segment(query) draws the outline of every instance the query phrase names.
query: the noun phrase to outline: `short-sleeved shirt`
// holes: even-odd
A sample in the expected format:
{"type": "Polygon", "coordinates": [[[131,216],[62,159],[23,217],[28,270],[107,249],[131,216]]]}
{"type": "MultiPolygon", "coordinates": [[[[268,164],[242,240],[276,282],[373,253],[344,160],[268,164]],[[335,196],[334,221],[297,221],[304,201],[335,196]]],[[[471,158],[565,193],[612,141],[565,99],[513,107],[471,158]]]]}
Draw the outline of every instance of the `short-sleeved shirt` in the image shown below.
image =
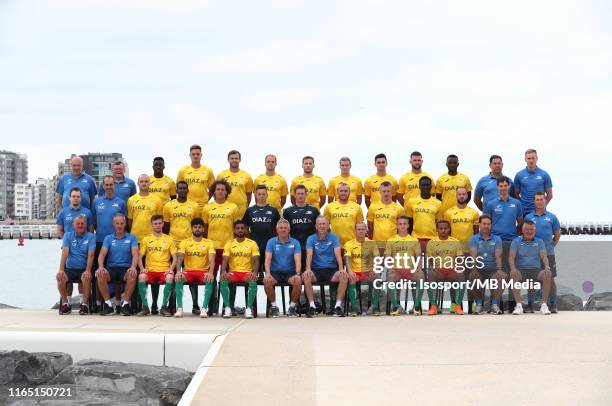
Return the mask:
{"type": "Polygon", "coordinates": [[[525,216],[525,221],[533,221],[536,225],[536,237],[541,238],[545,243],[547,251],[547,255],[554,255],[554,246],[553,241],[554,233],[560,229],[560,223],[556,215],[548,211],[546,211],[538,216],[534,211],[525,216]]]}
{"type": "Polygon", "coordinates": [[[62,248],[68,248],[68,255],[65,266],[68,268],[83,270],[86,268],[88,256],[89,252],[95,252],[95,237],[91,232],[86,232],[79,236],[76,232],[69,232],[64,234],[62,244],[62,248]]]}
{"type": "Polygon", "coordinates": [[[201,238],[199,242],[192,238],[188,238],[182,241],[181,241],[177,252],[184,255],[183,264],[184,271],[208,271],[210,266],[209,256],[217,254],[216,253],[214,242],[205,238],[201,238]]]}
{"type": "Polygon", "coordinates": [[[530,212],[535,210],[535,205],[534,200],[536,192],[543,192],[553,187],[552,181],[550,175],[544,170],[538,167],[537,167],[532,171],[527,168],[525,168],[517,173],[514,180],[514,187],[519,193],[521,203],[525,212],[530,212]]]}
{"type": "MultiPolygon", "coordinates": [[[[481,197],[482,201],[483,209],[489,201],[500,196],[499,195],[497,184],[497,178],[490,173],[483,177],[478,181],[475,189],[474,190],[474,195],[481,197]]],[[[510,196],[514,196],[514,183],[510,180],[510,196]]]]}
{"type": "Polygon", "coordinates": [[[269,239],[275,236],[276,225],[280,217],[278,210],[274,207],[268,204],[262,206],[254,205],[248,208],[244,216],[243,220],[250,230],[250,238],[254,240],[257,244],[260,252],[264,252],[269,239]]]}
{"type": "Polygon", "coordinates": [[[236,173],[228,169],[221,172],[216,176],[218,180],[224,179],[229,183],[232,189],[231,193],[227,198],[227,200],[236,204],[239,210],[239,218],[242,219],[248,207],[247,194],[253,192],[253,180],[250,174],[240,168],[236,173]]]}
{"type": "Polygon", "coordinates": [[[127,204],[128,217],[131,221],[131,233],[135,235],[139,242],[146,236],[153,233],[151,222],[151,217],[154,215],[160,215],[163,213],[162,202],[155,196],[150,194],[146,196],[142,196],[139,194],[129,197],[127,204]]]}
{"type": "Polygon", "coordinates": [[[63,226],[64,233],[73,231],[73,222],[76,217],[80,215],[84,215],[87,220],[87,226],[91,226],[94,224],[93,217],[90,210],[88,208],[81,206],[77,209],[75,209],[70,206],[67,206],[62,208],[56,220],[56,224],[63,226]]]}
{"type": "Polygon", "coordinates": [[[442,206],[438,214],[438,218],[441,219],[449,208],[456,206],[457,202],[456,191],[458,188],[463,187],[469,192],[473,189],[467,175],[460,173],[453,175],[446,173],[438,178],[436,182],[436,194],[440,194],[442,197],[442,206]]]}
{"type": "Polygon", "coordinates": [[[164,272],[171,266],[172,260],[172,255],[177,254],[177,249],[173,239],[168,234],[162,234],[159,236],[155,236],[154,234],[150,234],[142,239],[140,243],[140,255],[146,255],[145,268],[150,272],[164,272]]]}
{"type": "Polygon", "coordinates": [[[491,231],[493,234],[501,237],[503,241],[511,241],[517,237],[517,219],[523,216],[523,210],[520,201],[511,197],[506,200],[503,200],[499,197],[490,201],[484,209],[482,214],[489,214],[492,218],[492,227],[491,231]]]}
{"type": "Polygon", "coordinates": [[[306,244],[306,249],[312,249],[313,253],[312,254],[311,268],[317,270],[338,268],[338,264],[336,259],[334,250],[341,247],[340,246],[339,238],[333,233],[328,233],[324,239],[320,239],[318,235],[314,234],[308,237],[306,244]]]}
{"type": "Polygon", "coordinates": [[[158,178],[151,174],[150,179],[151,182],[149,192],[154,195],[157,196],[162,203],[163,204],[171,200],[171,196],[176,196],[176,185],[173,179],[165,175],[160,178],[158,178]]]}
{"type": "Polygon", "coordinates": [[[328,183],[327,191],[327,195],[337,200],[339,198],[337,192],[338,185],[341,183],[345,183],[349,186],[350,190],[349,201],[357,202],[357,197],[363,195],[363,188],[362,183],[360,178],[351,175],[347,177],[343,177],[341,174],[330,179],[328,183]]]}
{"type": "Polygon", "coordinates": [[[238,207],[233,203],[226,200],[224,203],[220,204],[215,201],[203,207],[202,216],[203,222],[208,225],[208,239],[214,241],[216,249],[224,249],[226,243],[233,238],[233,233],[234,223],[238,218],[238,207]]]}
{"type": "Polygon", "coordinates": [[[241,243],[237,239],[233,239],[227,242],[224,247],[223,256],[229,258],[228,265],[228,271],[244,273],[247,272],[253,272],[253,263],[252,261],[254,257],[261,256],[257,244],[252,239],[245,238],[241,243]]]}
{"type": "Polygon", "coordinates": [[[266,188],[268,193],[267,198],[267,203],[275,207],[280,212],[282,209],[281,201],[281,197],[286,197],[288,193],[288,189],[286,181],[281,175],[276,174],[272,176],[269,176],[265,174],[258,175],[254,182],[254,191],[258,185],[264,185],[266,188]]]}
{"type": "Polygon", "coordinates": [[[291,237],[284,243],[281,242],[278,237],[274,237],[267,241],[265,253],[272,253],[270,271],[273,272],[280,272],[289,273],[296,272],[294,255],[302,252],[299,241],[291,237]]]}
{"type": "Polygon", "coordinates": [[[419,257],[421,253],[420,245],[418,239],[409,234],[405,236],[401,236],[397,234],[388,239],[385,248],[385,256],[390,257],[394,257],[399,254],[400,256],[407,255],[409,259],[409,268],[412,269],[416,268],[413,259],[419,257]]]}
{"type": "Polygon", "coordinates": [[[515,260],[515,266],[520,270],[524,270],[541,269],[540,251],[546,253],[546,248],[543,240],[539,238],[535,237],[531,240],[525,240],[523,236],[519,236],[513,239],[509,250],[516,253],[515,260]]]}
{"type": "Polygon", "coordinates": [[[353,239],[349,241],[344,245],[345,255],[348,259],[351,271],[358,273],[372,271],[374,252],[373,245],[366,244],[371,240],[366,238],[363,244],[356,239],[353,239]]]}
{"type": "Polygon", "coordinates": [[[305,177],[303,174],[294,178],[291,184],[291,195],[295,197],[295,190],[296,186],[300,185],[304,185],[306,188],[306,203],[318,209],[320,206],[320,198],[326,196],[326,189],[325,184],[322,178],[316,175],[313,175],[309,177],[305,177]]]}
{"type": "Polygon", "coordinates": [[[288,220],[290,224],[290,235],[300,242],[303,251],[306,247],[306,241],[308,237],[316,232],[316,219],[319,215],[319,210],[311,205],[306,205],[302,207],[295,205],[284,210],[283,214],[284,218],[288,220]]]}
{"type": "Polygon", "coordinates": [[[117,237],[115,232],[106,236],[103,242],[103,246],[102,247],[108,250],[105,260],[106,260],[106,267],[122,267],[126,268],[131,266],[132,262],[132,248],[138,248],[138,243],[135,236],[129,233],[125,233],[121,238],[117,237]]]}
{"type": "Polygon", "coordinates": [[[355,227],[356,223],[364,221],[363,213],[360,205],[354,202],[350,201],[345,204],[340,203],[340,201],[336,200],[325,206],[324,215],[330,223],[331,231],[339,237],[341,245],[344,245],[346,242],[355,238],[355,227]]]}
{"type": "Polygon", "coordinates": [[[121,213],[127,217],[127,209],[126,204],[122,199],[117,197],[109,198],[102,196],[95,200],[92,208],[93,210],[96,242],[102,242],[106,236],[114,232],[113,219],[116,214],[121,213]]]}
{"type": "Polygon", "coordinates": [[[455,258],[464,255],[464,250],[459,240],[450,236],[447,240],[442,240],[438,237],[435,237],[428,242],[426,250],[428,265],[436,269],[447,269],[455,267],[455,258]]]}
{"type": "Polygon", "coordinates": [[[191,221],[195,218],[201,217],[201,210],[197,202],[188,199],[184,202],[179,202],[178,199],[174,199],[164,204],[163,209],[163,220],[170,224],[169,234],[174,240],[177,243],[192,237],[191,221]]]}
{"type": "Polygon", "coordinates": [[[479,233],[472,236],[469,240],[469,249],[476,248],[476,256],[479,257],[483,267],[477,269],[493,270],[497,268],[496,257],[496,251],[502,251],[502,242],[501,237],[491,234],[488,239],[483,238],[481,234],[479,233]]]}
{"type": "Polygon", "coordinates": [[[382,177],[376,174],[374,174],[366,179],[364,185],[364,195],[370,198],[370,204],[381,202],[380,186],[384,181],[390,182],[392,186],[392,195],[395,196],[398,190],[398,183],[396,179],[392,175],[388,174],[382,177]]]}
{"type": "Polygon", "coordinates": [[[367,214],[367,221],[373,223],[373,241],[386,241],[397,233],[397,218],[405,214],[404,209],[398,204],[394,202],[387,204],[380,202],[370,204],[367,214]]]}
{"type": "Polygon", "coordinates": [[[432,196],[428,199],[423,199],[420,195],[405,202],[406,216],[413,219],[413,229],[412,234],[415,238],[430,239],[437,236],[436,225],[436,220],[442,205],[439,200],[432,196]]]}
{"type": "Polygon", "coordinates": [[[74,177],[70,171],[62,176],[59,181],[56,188],[56,192],[62,195],[62,207],[70,207],[70,190],[76,187],[81,190],[81,205],[89,209],[97,193],[97,188],[94,179],[88,174],[83,172],[80,176],[74,177]]]}
{"type": "Polygon", "coordinates": [[[470,207],[460,208],[456,206],[446,210],[444,218],[450,222],[451,228],[451,237],[455,238],[461,242],[463,247],[467,252],[469,239],[474,235],[474,226],[479,227],[479,212],[470,207]]]}
{"type": "Polygon", "coordinates": [[[115,180],[114,195],[119,198],[123,200],[126,204],[129,198],[137,193],[136,183],[130,178],[124,177],[122,181],[119,182],[115,180]]]}
{"type": "Polygon", "coordinates": [[[209,200],[209,187],[211,186],[215,179],[212,169],[202,164],[199,168],[194,168],[190,164],[181,168],[177,176],[177,181],[184,181],[188,184],[189,194],[189,198],[197,202],[201,208],[207,204],[209,200]]]}
{"type": "Polygon", "coordinates": [[[420,191],[419,182],[422,177],[430,177],[432,184],[432,191],[435,191],[435,185],[434,178],[425,171],[421,171],[420,173],[416,174],[410,171],[405,174],[401,176],[398,182],[398,195],[404,196],[404,203],[411,198],[420,197],[420,191]]]}

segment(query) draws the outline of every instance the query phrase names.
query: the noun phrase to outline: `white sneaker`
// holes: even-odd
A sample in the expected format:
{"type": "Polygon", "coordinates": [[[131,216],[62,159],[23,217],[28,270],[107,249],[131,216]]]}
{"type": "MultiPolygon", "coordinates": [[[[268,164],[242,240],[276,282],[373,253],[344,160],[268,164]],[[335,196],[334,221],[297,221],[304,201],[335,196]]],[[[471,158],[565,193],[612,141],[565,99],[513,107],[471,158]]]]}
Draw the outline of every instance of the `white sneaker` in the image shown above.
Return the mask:
{"type": "Polygon", "coordinates": [[[174,317],[178,318],[182,318],[183,316],[183,312],[182,308],[178,308],[175,313],[174,316],[174,317]]]}
{"type": "Polygon", "coordinates": [[[208,309],[206,308],[202,308],[200,312],[200,317],[203,318],[208,318],[208,309]]]}
{"type": "Polygon", "coordinates": [[[550,315],[551,313],[551,311],[549,309],[547,304],[545,303],[544,302],[541,306],[540,311],[541,314],[546,315],[550,315]]]}
{"type": "Polygon", "coordinates": [[[252,319],[253,317],[253,312],[251,308],[246,308],[244,314],[246,319],[252,319]]]}
{"type": "Polygon", "coordinates": [[[232,312],[230,307],[225,307],[224,310],[223,314],[223,318],[231,318],[232,316],[232,312]]]}
{"type": "Polygon", "coordinates": [[[521,303],[517,303],[514,310],[512,314],[515,315],[521,315],[525,312],[523,312],[523,308],[521,303]]]}

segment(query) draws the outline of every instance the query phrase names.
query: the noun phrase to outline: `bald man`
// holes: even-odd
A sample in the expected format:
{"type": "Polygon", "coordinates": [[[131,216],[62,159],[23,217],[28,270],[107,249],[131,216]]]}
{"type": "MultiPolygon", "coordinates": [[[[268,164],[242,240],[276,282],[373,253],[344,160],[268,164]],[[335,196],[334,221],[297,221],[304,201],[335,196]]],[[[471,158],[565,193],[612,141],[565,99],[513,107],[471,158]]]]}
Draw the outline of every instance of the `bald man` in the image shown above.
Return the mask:
{"type": "Polygon", "coordinates": [[[81,205],[89,209],[97,194],[97,188],[93,177],[85,173],[83,169],[83,159],[78,156],[73,156],[70,161],[71,171],[63,175],[60,179],[56,188],[56,192],[58,195],[58,207],[59,209],[70,206],[70,191],[75,187],[81,189],[81,205]]]}
{"type": "Polygon", "coordinates": [[[161,215],[163,210],[162,203],[157,196],[150,193],[150,176],[143,174],[138,177],[139,193],[134,195],[129,198],[127,203],[128,219],[128,229],[130,233],[134,235],[139,243],[143,240],[142,239],[153,232],[151,225],[151,217],[156,214],[161,215]]]}

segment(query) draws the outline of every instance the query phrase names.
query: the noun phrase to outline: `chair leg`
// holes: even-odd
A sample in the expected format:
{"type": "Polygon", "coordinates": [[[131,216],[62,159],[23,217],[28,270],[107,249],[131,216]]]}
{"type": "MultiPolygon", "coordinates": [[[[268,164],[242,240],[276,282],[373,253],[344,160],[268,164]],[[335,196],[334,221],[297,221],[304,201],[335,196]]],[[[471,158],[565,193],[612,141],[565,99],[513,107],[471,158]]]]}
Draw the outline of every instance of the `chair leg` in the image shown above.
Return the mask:
{"type": "Polygon", "coordinates": [[[326,304],[325,285],[322,284],[318,286],[320,287],[322,312],[324,315],[327,314],[326,304]]]}
{"type": "Polygon", "coordinates": [[[283,309],[283,314],[285,315],[287,314],[286,309],[286,305],[285,300],[286,302],[285,293],[285,287],[287,286],[281,286],[282,305],[283,309]]]}
{"type": "Polygon", "coordinates": [[[362,295],[361,288],[361,284],[359,281],[356,285],[357,293],[359,304],[359,311],[361,315],[363,312],[362,295]]]}

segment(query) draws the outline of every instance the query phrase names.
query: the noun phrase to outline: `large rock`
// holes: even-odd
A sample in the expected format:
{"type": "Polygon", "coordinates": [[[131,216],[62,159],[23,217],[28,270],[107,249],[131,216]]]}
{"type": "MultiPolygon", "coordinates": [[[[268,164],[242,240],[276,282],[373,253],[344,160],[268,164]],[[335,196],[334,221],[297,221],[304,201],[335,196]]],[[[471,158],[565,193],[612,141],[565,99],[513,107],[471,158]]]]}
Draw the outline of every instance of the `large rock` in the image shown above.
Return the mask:
{"type": "Polygon", "coordinates": [[[52,352],[48,353],[30,353],[23,351],[0,351],[0,386],[12,384],[19,385],[38,385],[46,383],[50,381],[63,369],[72,364],[72,359],[68,354],[52,352]]]}
{"type": "Polygon", "coordinates": [[[592,294],[589,298],[584,308],[584,309],[589,311],[594,310],[608,310],[608,311],[612,310],[612,292],[604,292],[600,293],[592,294]]]}
{"type": "Polygon", "coordinates": [[[2,303],[0,303],[0,309],[18,309],[20,308],[16,307],[2,303]]]}
{"type": "Polygon", "coordinates": [[[583,301],[580,297],[573,294],[562,294],[557,297],[557,307],[559,311],[580,311],[584,310],[583,301]]]}

